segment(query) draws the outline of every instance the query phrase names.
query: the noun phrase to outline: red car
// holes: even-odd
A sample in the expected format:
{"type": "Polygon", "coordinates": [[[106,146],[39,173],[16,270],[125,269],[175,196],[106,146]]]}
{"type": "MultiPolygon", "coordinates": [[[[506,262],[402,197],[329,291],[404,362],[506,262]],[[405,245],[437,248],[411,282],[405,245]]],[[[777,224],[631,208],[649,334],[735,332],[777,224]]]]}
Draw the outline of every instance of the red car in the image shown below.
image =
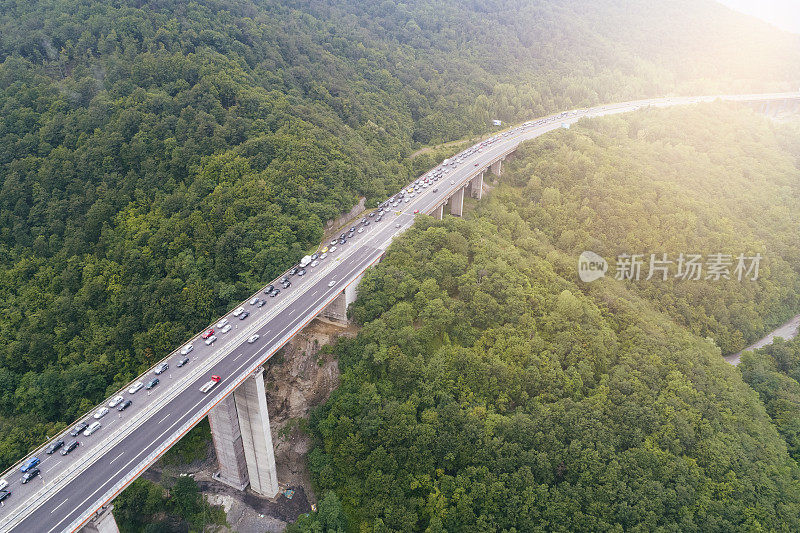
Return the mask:
{"type": "Polygon", "coordinates": [[[419,209],[415,209],[417,210],[414,210],[414,214],[418,214],[420,212],[419,209]]]}
{"type": "Polygon", "coordinates": [[[207,393],[219,383],[221,379],[221,377],[217,375],[212,375],[211,380],[202,385],[200,389],[201,393],[207,393]]]}
{"type": "Polygon", "coordinates": [[[207,339],[211,337],[215,333],[213,328],[211,328],[207,330],[202,334],[202,339],[207,339]]]}

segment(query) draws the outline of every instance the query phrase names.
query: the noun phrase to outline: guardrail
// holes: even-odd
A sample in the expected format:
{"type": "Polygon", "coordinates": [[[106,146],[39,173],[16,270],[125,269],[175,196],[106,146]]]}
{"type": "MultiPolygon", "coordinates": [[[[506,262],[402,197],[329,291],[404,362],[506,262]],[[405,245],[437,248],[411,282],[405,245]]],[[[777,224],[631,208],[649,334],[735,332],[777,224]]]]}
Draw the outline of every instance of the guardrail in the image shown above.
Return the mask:
{"type": "MultiPolygon", "coordinates": [[[[112,440],[115,444],[120,440],[120,436],[125,437],[145,419],[150,417],[155,409],[162,406],[184,390],[180,387],[172,386],[165,394],[159,395],[155,401],[130,419],[123,426],[123,431],[118,430],[93,448],[90,453],[92,462],[81,461],[79,465],[74,465],[63,472],[55,478],[56,482],[49,485],[26,500],[25,504],[16,508],[24,510],[29,508],[28,503],[33,500],[38,500],[56,488],[62,482],[80,469],[94,463],[112,440]]],[[[800,93],[772,93],[770,94],[729,95],[694,97],[672,97],[655,101],[655,99],[641,100],[617,104],[618,107],[657,105],[683,105],[697,100],[706,101],[720,100],[741,102],[764,101],[779,99],[800,99],[800,93]]],[[[185,341],[177,348],[141,374],[121,389],[112,394],[101,403],[79,417],[74,423],[67,426],[66,430],[72,428],[99,407],[105,405],[116,395],[123,394],[130,384],[143,379],[158,365],[175,356],[186,343],[198,338],[198,334],[196,334],[185,341]]],[[[196,367],[193,372],[184,376],[178,383],[183,385],[186,380],[194,379],[225,357],[239,345],[230,341],[227,348],[209,358],[200,367],[196,367]],[[201,373],[197,368],[204,369],[201,373]]],[[[9,468],[0,475],[0,477],[8,476],[21,464],[33,456],[41,453],[52,439],[52,437],[37,447],[22,460],[9,468]]],[[[563,120],[575,123],[581,116],[564,117],[554,114],[543,118],[546,122],[563,120]]],[[[162,445],[153,453],[154,457],[151,461],[150,454],[141,464],[150,464],[173,444],[162,445]]],[[[241,339],[250,333],[256,328],[260,328],[264,325],[254,322],[233,339],[241,339]]],[[[494,158],[488,166],[500,159],[515,151],[520,143],[526,139],[522,139],[510,148],[494,158]]],[[[271,355],[297,333],[293,330],[260,364],[264,363],[271,355]]],[[[601,106],[582,110],[586,112],[609,111],[617,108],[609,106],[601,106]]],[[[485,171],[489,167],[485,166],[481,170],[470,173],[461,183],[471,180],[480,173],[485,171]]],[[[11,520],[12,516],[19,516],[19,511],[0,521],[0,528],[4,528],[11,520]]],[[[202,419],[208,410],[197,419],[184,424],[187,428],[184,433],[202,419]]],[[[227,396],[240,382],[234,385],[230,385],[222,390],[227,391],[218,401],[227,396]]],[[[214,326],[219,320],[230,314],[230,310],[207,326],[204,330],[214,326]]],[[[332,298],[319,308],[312,317],[316,315],[338,295],[338,290],[332,298]]],[[[279,305],[281,309],[287,307],[289,302],[294,301],[300,293],[293,298],[285,300],[286,305],[279,305]]],[[[245,301],[259,295],[263,289],[262,286],[245,301]]],[[[272,281],[273,284],[288,273],[288,269],[272,281]]],[[[313,278],[321,277],[326,270],[321,270],[319,274],[313,278]]],[[[120,485],[124,487],[131,480],[125,481],[120,485]]],[[[542,123],[537,126],[529,126],[532,128],[541,127],[542,123]]],[[[249,376],[252,371],[248,371],[245,376],[249,376]]],[[[88,517],[81,519],[85,521],[88,517]]]]}
{"type": "MultiPolygon", "coordinates": [[[[131,418],[119,429],[91,449],[88,455],[57,475],[48,485],[29,497],[26,501],[19,505],[0,522],[0,530],[11,529],[27,517],[26,512],[34,505],[40,504],[49,494],[62,488],[63,484],[68,483],[83,470],[105,455],[106,448],[117,444],[135,430],[141,423],[183,391],[187,381],[195,379],[210,369],[242,344],[247,337],[265,325],[263,321],[251,323],[228,342],[225,348],[208,358],[169,388],[168,392],[157,397],[154,402],[131,418]]],[[[304,293],[297,292],[270,310],[270,317],[288,307],[304,293]]],[[[328,274],[336,264],[330,261],[326,266],[308,277],[307,281],[317,281],[328,274]]],[[[336,258],[340,262],[352,255],[359,248],[354,248],[336,258]]],[[[203,418],[204,414],[194,424],[203,418]]]]}
{"type": "Polygon", "coordinates": [[[350,280],[343,289],[335,291],[309,314],[310,319],[300,323],[283,336],[267,353],[265,357],[258,360],[241,373],[243,377],[225,387],[214,399],[212,405],[200,412],[181,426],[166,440],[137,465],[131,472],[119,481],[100,497],[89,507],[90,511],[84,513],[67,526],[66,531],[76,531],[102,507],[110,501],[130,483],[152,464],[192,428],[207,416],[208,412],[229,395],[236,389],[290,340],[327,306],[344,290],[377,261],[381,258],[384,252],[377,249],[375,258],[349,276],[350,280]]]}

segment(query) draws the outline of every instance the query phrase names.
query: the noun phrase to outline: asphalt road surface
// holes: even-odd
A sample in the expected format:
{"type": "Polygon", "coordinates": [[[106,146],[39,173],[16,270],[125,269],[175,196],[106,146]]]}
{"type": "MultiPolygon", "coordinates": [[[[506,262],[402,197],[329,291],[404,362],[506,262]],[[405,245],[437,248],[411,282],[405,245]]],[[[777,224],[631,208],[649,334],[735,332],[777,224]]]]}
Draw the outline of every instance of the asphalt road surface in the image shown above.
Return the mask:
{"type": "MultiPolygon", "coordinates": [[[[380,223],[369,217],[371,223],[349,240],[314,268],[308,268],[305,277],[292,276],[290,287],[274,298],[256,293],[268,303],[260,308],[245,302],[240,305],[252,314],[244,320],[226,315],[232,327],[228,333],[216,332],[218,339],[212,346],[205,345],[199,335],[187,342],[193,345],[189,364],[177,369],[178,350],[165,359],[171,367],[159,377],[160,383],[151,390],[142,389],[132,395],[126,387],[118,393],[134,403],[122,413],[113,408],[98,420],[103,426],[91,436],[78,435],[80,446],[66,457],[60,454],[46,455],[43,447],[32,454],[39,458],[41,475],[22,485],[18,464],[4,474],[12,494],[0,506],[0,531],[45,532],[75,530],[152,463],[215,405],[311,320],[350,283],[381,257],[392,238],[412,225],[415,211],[430,213],[477,174],[522,142],[587,117],[626,112],[650,105],[662,107],[714,100],[716,96],[705,97],[653,99],[578,110],[550,116],[513,129],[462,160],[428,188],[419,190],[413,199],[389,210],[380,223]],[[202,394],[198,388],[216,374],[223,378],[209,394],[202,394]],[[257,341],[248,344],[247,339],[254,334],[260,335],[257,341]]],[[[776,95],[747,95],[722,98],[747,101],[800,97],[795,93],[776,95]]],[[[146,383],[154,377],[152,369],[136,380],[146,383]]],[[[56,436],[70,443],[69,427],[64,434],[56,436]]],[[[80,420],[94,421],[90,412],[80,420]]]]}

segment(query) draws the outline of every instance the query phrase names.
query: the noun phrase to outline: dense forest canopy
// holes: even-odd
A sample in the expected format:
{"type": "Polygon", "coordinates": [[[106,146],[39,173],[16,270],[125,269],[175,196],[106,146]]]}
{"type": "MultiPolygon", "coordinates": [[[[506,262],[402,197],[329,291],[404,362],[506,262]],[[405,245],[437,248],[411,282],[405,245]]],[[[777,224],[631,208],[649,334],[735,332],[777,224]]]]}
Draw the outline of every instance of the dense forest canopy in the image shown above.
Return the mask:
{"type": "MultiPolygon", "coordinates": [[[[321,239],[325,222],[353,206],[362,195],[372,206],[434,160],[435,154],[408,160],[418,146],[489,132],[489,119],[520,120],[575,106],[661,94],[794,89],[800,77],[799,37],[780,33],[709,1],[671,0],[653,11],[651,1],[513,1],[355,2],[213,0],[209,1],[0,0],[0,378],[0,463],[5,467],[171,350],[258,285],[275,276],[321,239]]],[[[553,492],[552,517],[634,524],[751,524],[796,526],[795,469],[763,411],[725,369],[720,377],[698,376],[722,349],[735,349],[796,308],[796,238],[787,220],[795,215],[797,138],[787,131],[716,109],[694,114],[694,141],[669,121],[643,115],[599,121],[581,134],[563,134],[534,144],[497,199],[478,220],[422,223],[368,282],[355,313],[366,326],[363,337],[339,348],[348,369],[343,390],[320,417],[315,430],[324,443],[314,462],[332,516],[343,508],[358,522],[437,527],[452,519],[453,490],[476,481],[462,502],[465,521],[481,525],[514,498],[553,492]],[[596,252],[615,254],[614,243],[652,248],[654,234],[676,226],[676,219],[650,217],[638,233],[619,234],[629,219],[586,173],[585,163],[606,156],[611,159],[592,172],[618,188],[634,176],[685,168],[696,180],[669,207],[685,231],[672,244],[766,251],[770,260],[764,282],[743,286],[638,286],[625,289],[637,312],[621,309],[617,320],[592,291],[582,294],[566,268],[579,245],[601,243],[596,252]],[[370,474],[369,485],[384,489],[393,469],[419,458],[419,476],[396,488],[387,513],[378,510],[380,492],[343,494],[358,472],[350,468],[331,474],[340,440],[362,435],[346,426],[353,389],[406,431],[419,415],[428,423],[398,438],[469,439],[439,458],[439,448],[393,457],[370,425],[352,453],[386,465],[370,474]],[[576,472],[597,472],[610,463],[608,483],[624,480],[628,491],[676,500],[670,509],[653,509],[621,496],[632,509],[595,510],[605,489],[593,484],[585,494],[576,472]],[[508,224],[529,228],[492,246],[480,240],[487,229],[508,224]],[[399,259],[412,243],[435,259],[428,273],[399,259]],[[473,248],[484,256],[478,283],[461,286],[454,272],[474,274],[473,248]],[[426,375],[443,383],[436,401],[415,389],[426,375]],[[593,400],[606,409],[603,422],[577,424],[593,400]],[[391,269],[404,284],[390,295],[376,282],[391,269]],[[742,450],[731,446],[730,424],[742,422],[747,438],[742,450]],[[661,401],[664,409],[626,430],[644,406],[661,401]],[[488,482],[508,491],[504,501],[489,502],[482,494],[488,482]],[[731,397],[734,418],[704,417],[731,397]],[[384,338],[381,321],[409,336],[403,344],[384,338]],[[463,456],[479,438],[495,443],[467,462],[463,456]],[[584,446],[596,446],[595,464],[576,466],[584,446]],[[748,487],[760,484],[786,500],[748,495],[748,487]],[[732,172],[734,190],[703,181],[708,175],[717,180],[732,172]],[[485,475],[493,460],[503,463],[503,479],[485,475]],[[435,306],[419,310],[418,286],[435,306]],[[595,215],[608,218],[592,232],[585,223],[595,215]],[[480,384],[487,365],[501,376],[480,384]],[[609,164],[631,172],[617,181],[609,164]],[[750,211],[737,194],[755,194],[750,211]],[[502,346],[505,338],[519,340],[520,348],[502,346]],[[583,175],[585,190],[568,187],[583,175]],[[646,371],[629,379],[645,358],[646,371]],[[587,510],[571,512],[582,497],[587,510]],[[601,403],[607,390],[615,406],[601,403]],[[547,142],[565,143],[560,153],[547,142]],[[685,215],[695,209],[708,219],[685,215]],[[575,439],[574,452],[561,448],[575,439]]],[[[650,214],[661,193],[672,194],[687,174],[676,171],[673,182],[650,182],[651,198],[623,196],[650,214]]],[[[139,487],[138,497],[157,500],[162,492],[139,487]]],[[[543,510],[532,506],[529,515],[507,518],[521,524],[543,510]]],[[[370,422],[374,411],[365,408],[354,420],[370,422]]],[[[197,503],[191,486],[182,501],[197,503]]]]}
{"type": "Polygon", "coordinates": [[[800,527],[800,469],[797,464],[797,354],[792,352],[766,369],[782,368],[791,409],[776,399],[763,406],[736,369],[723,361],[717,338],[735,346],[743,339],[731,334],[741,315],[759,317],[757,328],[781,320],[796,301],[798,278],[795,221],[800,215],[796,189],[800,180],[800,159],[783,147],[800,145],[800,133],[738,109],[716,104],[695,109],[647,110],[630,115],[597,119],[524,144],[496,189],[463,219],[423,217],[387,251],[386,259],[366,274],[351,312],[363,328],[356,339],[341,341],[336,348],[342,367],[342,385],[310,421],[318,443],[309,460],[320,489],[336,492],[336,500],[326,498],[326,513],[300,521],[295,529],[310,531],[333,516],[354,530],[399,531],[771,530],[792,532],[800,527]],[[643,252],[676,248],[761,250],[770,260],[759,281],[719,283],[710,280],[641,284],[607,278],[587,284],[577,280],[577,256],[586,244],[603,253],[639,246],[643,252]],[[776,431],[767,413],[780,422],[776,431]]]}

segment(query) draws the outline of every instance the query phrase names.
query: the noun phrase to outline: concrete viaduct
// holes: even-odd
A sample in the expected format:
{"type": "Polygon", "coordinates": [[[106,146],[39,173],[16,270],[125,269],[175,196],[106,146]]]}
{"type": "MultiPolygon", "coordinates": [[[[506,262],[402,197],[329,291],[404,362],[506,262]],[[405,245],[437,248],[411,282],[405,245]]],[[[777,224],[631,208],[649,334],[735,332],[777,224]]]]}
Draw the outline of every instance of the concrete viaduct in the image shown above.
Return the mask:
{"type": "MultiPolygon", "coordinates": [[[[205,346],[199,336],[188,341],[195,345],[190,371],[170,371],[168,382],[150,396],[132,396],[137,410],[104,423],[105,436],[84,438],[80,448],[82,456],[56,462],[42,452],[47,442],[23,460],[35,455],[42,458],[42,481],[19,485],[16,476],[22,461],[4,474],[14,492],[0,510],[0,531],[57,531],[118,532],[112,511],[112,499],[203,418],[208,416],[219,466],[215,479],[243,491],[247,488],[269,499],[278,495],[279,489],[265,393],[263,363],[316,317],[346,324],[348,306],[355,300],[357,287],[365,270],[380,260],[392,239],[412,225],[416,212],[427,213],[441,220],[446,210],[453,216],[462,216],[465,195],[481,200],[486,171],[500,177],[503,162],[523,141],[569,125],[583,118],[633,111],[644,107],[663,107],[721,100],[741,102],[769,115],[800,111],[800,93],[683,97],[650,99],[569,111],[532,121],[498,134],[456,156],[445,166],[436,167],[441,176],[430,189],[425,188],[387,211],[386,221],[374,224],[361,234],[355,234],[334,258],[312,270],[304,279],[293,278],[293,287],[263,311],[250,308],[255,318],[242,324],[213,346],[205,346]],[[224,377],[216,388],[205,395],[196,390],[214,372],[224,377]]],[[[173,362],[177,351],[164,360],[173,362]]],[[[138,378],[152,377],[150,370],[138,378]]],[[[233,324],[235,315],[226,315],[233,324]]]]}

